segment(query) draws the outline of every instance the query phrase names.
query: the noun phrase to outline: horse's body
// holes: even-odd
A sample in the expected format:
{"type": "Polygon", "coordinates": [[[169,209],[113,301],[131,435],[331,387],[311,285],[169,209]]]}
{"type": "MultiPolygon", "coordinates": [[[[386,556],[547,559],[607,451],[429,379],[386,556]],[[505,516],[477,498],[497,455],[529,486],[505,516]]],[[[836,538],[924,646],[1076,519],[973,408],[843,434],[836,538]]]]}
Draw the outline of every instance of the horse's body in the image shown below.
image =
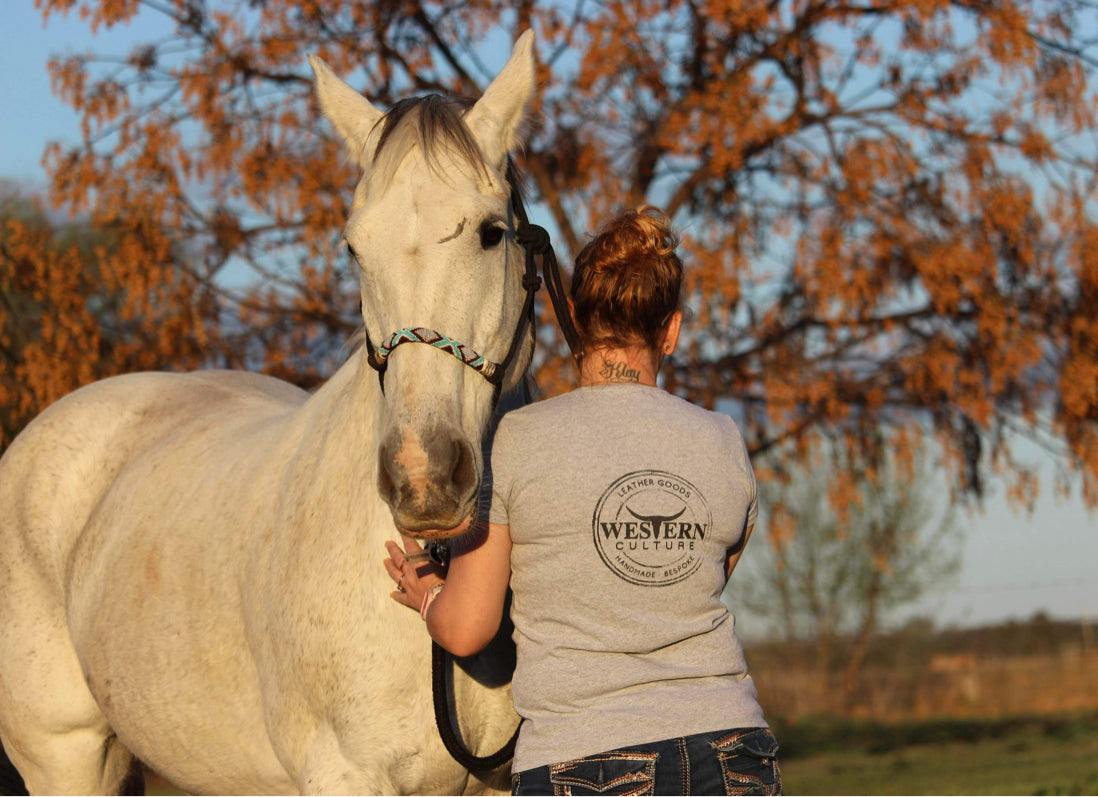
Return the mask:
{"type": "MultiPolygon", "coordinates": [[[[418,616],[391,601],[382,542],[394,535],[394,520],[412,531],[454,527],[474,509],[481,471],[480,443],[492,411],[493,385],[451,355],[420,344],[392,354],[382,390],[361,349],[313,396],[274,379],[246,373],[138,374],[110,379],[79,390],[46,410],[13,444],[0,462],[0,738],[33,793],[102,793],[124,789],[136,755],[185,789],[196,792],[456,793],[485,787],[449,758],[433,726],[429,675],[430,645],[418,616]]],[[[512,234],[496,244],[477,230],[509,219],[503,162],[533,87],[531,40],[526,36],[483,98],[464,116],[484,162],[460,163],[460,153],[411,134],[404,148],[375,159],[377,110],[314,61],[323,110],[366,169],[345,233],[363,272],[363,315],[371,339],[411,325],[440,329],[491,357],[506,353],[521,308],[521,269],[512,234]]],[[[467,743],[481,755],[503,744],[515,725],[508,688],[478,683],[457,672],[454,697],[467,743]]],[[[528,345],[506,380],[514,385],[529,359],[528,345]]]]}

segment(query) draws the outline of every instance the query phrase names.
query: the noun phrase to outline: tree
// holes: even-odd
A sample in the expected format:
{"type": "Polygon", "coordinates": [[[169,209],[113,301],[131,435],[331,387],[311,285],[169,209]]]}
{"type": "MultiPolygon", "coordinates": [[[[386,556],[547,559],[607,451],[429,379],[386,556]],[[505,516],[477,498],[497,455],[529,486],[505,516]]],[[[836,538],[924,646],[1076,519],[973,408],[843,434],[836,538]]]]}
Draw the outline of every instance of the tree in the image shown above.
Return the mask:
{"type": "MultiPolygon", "coordinates": [[[[936,437],[957,494],[980,496],[989,469],[1010,475],[1016,497],[1032,499],[1035,476],[1012,457],[1011,436],[1018,430],[1055,449],[1065,470],[1079,472],[1087,499],[1098,500],[1098,232],[1094,214],[1097,38],[1090,0],[786,0],[541,3],[307,0],[36,0],[48,18],[76,7],[93,28],[122,24],[138,13],[163,16],[169,34],[121,56],[69,55],[51,62],[55,91],[84,116],[84,143],[46,150],[54,200],[106,226],[127,218],[155,218],[152,235],[190,243],[193,256],[177,266],[217,296],[253,333],[260,349],[246,358],[238,345],[222,354],[309,385],[331,371],[333,344],[358,323],[347,261],[337,242],[356,176],[316,114],[304,55],[315,51],[382,105],[417,91],[478,95],[493,69],[481,60],[526,26],[537,29],[543,92],[532,142],[523,157],[540,217],[549,221],[563,255],[575,252],[598,219],[620,206],[654,201],[685,228],[694,320],[685,355],[672,364],[668,388],[711,406],[730,399],[740,408],[752,453],[778,448],[803,456],[819,434],[841,435],[869,455],[880,423],[905,429],[895,443],[909,453],[936,437]]],[[[542,348],[540,378],[552,393],[569,366],[559,344],[542,348]]]]}
{"type": "Polygon", "coordinates": [[[933,505],[936,487],[922,456],[908,466],[886,456],[877,466],[861,460],[848,447],[824,444],[812,450],[808,460],[791,471],[788,482],[768,481],[760,484],[763,530],[770,544],[754,551],[749,573],[732,580],[733,602],[780,628],[787,644],[812,643],[817,666],[825,676],[837,667],[842,667],[841,705],[852,707],[870,642],[891,613],[908,606],[956,572],[960,565],[959,537],[952,510],[933,505]],[[854,494],[836,506],[829,492],[846,482],[834,478],[837,472],[856,473],[854,494]]]}
{"type": "Polygon", "coordinates": [[[112,232],[79,224],[57,225],[37,204],[10,186],[0,183],[0,364],[0,451],[43,407],[87,382],[124,372],[168,367],[191,368],[207,363],[211,306],[196,286],[181,279],[170,252],[158,251],[143,234],[150,219],[132,220],[134,226],[112,232]]]}

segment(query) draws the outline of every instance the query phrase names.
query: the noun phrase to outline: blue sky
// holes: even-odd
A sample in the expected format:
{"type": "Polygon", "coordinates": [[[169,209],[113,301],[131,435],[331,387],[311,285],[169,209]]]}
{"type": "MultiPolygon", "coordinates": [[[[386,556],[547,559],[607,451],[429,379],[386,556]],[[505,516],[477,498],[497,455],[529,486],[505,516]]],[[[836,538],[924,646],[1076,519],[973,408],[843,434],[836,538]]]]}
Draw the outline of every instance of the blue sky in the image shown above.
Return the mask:
{"type": "Polygon", "coordinates": [[[51,94],[47,62],[52,55],[86,51],[92,49],[111,54],[127,55],[133,44],[164,33],[166,29],[163,23],[153,26],[158,17],[140,13],[137,24],[103,31],[93,38],[75,12],[66,17],[52,16],[48,26],[44,27],[41,12],[34,7],[34,0],[5,0],[0,16],[0,96],[0,176],[41,185],[45,178],[40,162],[47,141],[54,140],[76,143],[81,139],[78,118],[71,110],[51,94]]]}
{"type": "MultiPolygon", "coordinates": [[[[1002,487],[993,483],[983,514],[958,518],[966,539],[963,547],[964,567],[954,583],[927,597],[911,612],[933,617],[941,624],[972,625],[1012,618],[1025,619],[1042,610],[1055,617],[1098,620],[1098,515],[1088,515],[1078,500],[1063,501],[1052,496],[1051,479],[1045,479],[1046,488],[1032,515],[1010,508],[1002,498],[1002,487]]],[[[19,180],[33,187],[45,182],[40,160],[47,140],[80,141],[78,117],[51,95],[46,63],[51,54],[94,48],[102,52],[125,54],[133,43],[163,32],[163,28],[151,29],[139,19],[136,26],[112,30],[93,38],[76,18],[54,18],[45,29],[32,0],[4,0],[0,32],[0,176],[19,180]]],[[[1033,449],[1030,461],[1040,462],[1043,455],[1033,449]]],[[[745,630],[751,631],[750,618],[743,618],[745,630]]]]}

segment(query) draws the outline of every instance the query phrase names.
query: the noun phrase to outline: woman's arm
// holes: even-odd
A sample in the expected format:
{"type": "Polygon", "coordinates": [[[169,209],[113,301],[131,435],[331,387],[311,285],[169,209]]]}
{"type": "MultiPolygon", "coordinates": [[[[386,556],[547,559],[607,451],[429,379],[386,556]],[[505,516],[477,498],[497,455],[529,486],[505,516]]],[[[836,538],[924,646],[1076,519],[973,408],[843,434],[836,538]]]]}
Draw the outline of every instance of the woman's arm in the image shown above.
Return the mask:
{"type": "Polygon", "coordinates": [[[726,550],[725,570],[726,582],[737,565],[756,524],[758,512],[758,495],[756,479],[742,435],[735,423],[730,417],[724,415],[721,419],[729,436],[728,455],[735,466],[729,469],[730,477],[740,487],[747,486],[749,500],[746,509],[742,535],[737,542],[726,550]]]}
{"type": "Polygon", "coordinates": [[[740,540],[732,547],[727,550],[725,568],[726,580],[730,577],[738,562],[749,538],[754,528],[754,522],[746,527],[740,540]]]}
{"type": "MultiPolygon", "coordinates": [[[[500,625],[510,574],[511,539],[508,525],[488,524],[478,526],[456,541],[443,588],[430,604],[426,617],[428,631],[436,642],[456,656],[468,656],[480,651],[493,639],[500,625]]],[[[427,590],[443,582],[433,568],[415,567],[404,563],[404,553],[420,550],[417,541],[404,537],[404,551],[394,542],[385,543],[390,556],[385,562],[386,569],[403,590],[390,593],[394,600],[418,610],[427,590]]]]}

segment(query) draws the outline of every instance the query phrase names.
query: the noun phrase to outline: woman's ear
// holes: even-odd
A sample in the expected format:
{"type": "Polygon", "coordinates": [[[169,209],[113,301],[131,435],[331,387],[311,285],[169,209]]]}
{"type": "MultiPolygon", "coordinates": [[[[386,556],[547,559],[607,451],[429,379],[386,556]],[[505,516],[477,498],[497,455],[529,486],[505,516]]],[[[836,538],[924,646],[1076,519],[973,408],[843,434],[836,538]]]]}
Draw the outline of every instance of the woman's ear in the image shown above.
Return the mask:
{"type": "Polygon", "coordinates": [[[674,352],[677,346],[682,324],[683,316],[681,311],[673,312],[666,325],[662,334],[660,344],[660,354],[664,356],[669,356],[674,352]]]}

